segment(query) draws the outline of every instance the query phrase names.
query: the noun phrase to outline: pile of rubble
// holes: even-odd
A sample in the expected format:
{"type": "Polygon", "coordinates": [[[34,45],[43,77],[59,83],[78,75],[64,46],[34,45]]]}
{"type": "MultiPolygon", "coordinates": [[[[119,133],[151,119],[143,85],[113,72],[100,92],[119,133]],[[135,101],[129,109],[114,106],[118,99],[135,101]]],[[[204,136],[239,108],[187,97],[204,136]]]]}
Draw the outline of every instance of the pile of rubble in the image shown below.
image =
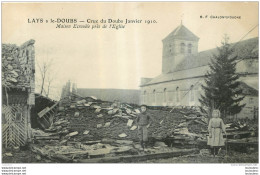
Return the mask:
{"type": "MultiPolygon", "coordinates": [[[[63,104],[59,107],[59,111],[54,118],[52,126],[44,131],[47,132],[52,133],[52,136],[59,136],[60,140],[65,143],[69,140],[82,142],[106,139],[120,139],[138,141],[138,131],[136,118],[139,112],[139,107],[135,105],[123,104],[116,102],[106,102],[98,100],[94,98],[89,97],[87,98],[78,98],[61,103],[63,104]]],[[[149,137],[155,140],[160,140],[178,135],[186,136],[194,138],[203,137],[201,131],[207,131],[207,118],[200,112],[193,109],[174,109],[173,111],[148,109],[147,113],[151,116],[151,125],[149,125],[149,137]]]]}
{"type": "MultiPolygon", "coordinates": [[[[94,97],[85,97],[73,96],[61,101],[58,111],[55,115],[51,127],[43,131],[39,130],[34,130],[34,136],[35,140],[39,147],[33,147],[33,151],[43,156],[50,156],[51,154],[52,159],[61,160],[67,162],[77,159],[77,160],[93,158],[106,155],[113,156],[122,154],[133,155],[139,154],[140,148],[138,130],[136,118],[139,113],[139,106],[117,102],[109,102],[98,100],[94,97]]],[[[182,148],[195,148],[200,146],[201,142],[206,143],[208,120],[206,113],[201,112],[201,109],[193,108],[179,108],[171,109],[166,107],[154,108],[149,107],[147,111],[151,118],[151,123],[149,126],[149,139],[153,149],[150,149],[150,153],[156,153],[156,151],[172,151],[171,146],[178,147],[178,144],[182,148]]],[[[252,136],[252,131],[248,130],[250,125],[232,122],[227,124],[228,138],[240,138],[242,135],[241,140],[246,137],[257,136],[257,132],[252,136]]],[[[252,129],[255,131],[255,127],[250,127],[252,129]]]]}

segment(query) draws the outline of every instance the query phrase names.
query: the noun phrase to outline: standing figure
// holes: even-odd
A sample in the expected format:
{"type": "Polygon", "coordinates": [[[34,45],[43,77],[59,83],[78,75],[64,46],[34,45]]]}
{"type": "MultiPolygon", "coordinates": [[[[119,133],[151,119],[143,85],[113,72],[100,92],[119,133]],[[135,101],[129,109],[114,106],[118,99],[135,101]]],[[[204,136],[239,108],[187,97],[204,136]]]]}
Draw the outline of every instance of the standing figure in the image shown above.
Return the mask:
{"type": "Polygon", "coordinates": [[[146,111],[147,109],[145,105],[142,105],[141,108],[141,112],[142,113],[138,114],[137,119],[138,129],[140,137],[141,147],[142,145],[143,150],[146,150],[148,141],[148,129],[151,123],[149,122],[151,122],[151,118],[147,113],[146,111]]]}
{"type": "Polygon", "coordinates": [[[220,117],[220,111],[218,110],[213,110],[212,114],[212,118],[210,119],[208,129],[209,133],[208,142],[207,144],[211,147],[211,152],[214,156],[218,154],[219,148],[225,145],[223,137],[223,132],[226,134],[225,126],[223,121],[220,117]]]}

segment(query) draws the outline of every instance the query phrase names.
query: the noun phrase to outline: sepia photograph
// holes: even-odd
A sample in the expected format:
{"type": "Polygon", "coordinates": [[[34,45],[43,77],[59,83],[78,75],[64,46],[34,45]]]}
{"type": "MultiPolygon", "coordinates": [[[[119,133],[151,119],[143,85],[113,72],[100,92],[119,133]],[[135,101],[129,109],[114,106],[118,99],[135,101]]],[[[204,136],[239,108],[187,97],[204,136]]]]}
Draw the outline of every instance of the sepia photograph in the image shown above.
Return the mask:
{"type": "MultiPolygon", "coordinates": [[[[2,107],[2,132],[1,136],[2,146],[2,164],[69,164],[109,163],[160,164],[259,164],[258,152],[259,142],[258,138],[259,108],[258,96],[259,44],[259,2],[74,2],[2,2],[2,107]]],[[[11,169],[5,168],[7,174],[11,169]]]]}

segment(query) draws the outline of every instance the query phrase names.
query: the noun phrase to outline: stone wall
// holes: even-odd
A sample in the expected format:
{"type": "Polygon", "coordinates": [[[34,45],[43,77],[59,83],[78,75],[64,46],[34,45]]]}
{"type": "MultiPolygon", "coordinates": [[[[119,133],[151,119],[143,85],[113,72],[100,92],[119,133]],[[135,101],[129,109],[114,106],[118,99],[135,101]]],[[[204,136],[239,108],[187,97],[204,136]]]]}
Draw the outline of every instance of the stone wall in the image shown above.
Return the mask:
{"type": "Polygon", "coordinates": [[[35,82],[35,54],[34,45],[35,41],[33,40],[29,40],[19,47],[15,45],[11,44],[2,44],[2,85],[5,87],[12,88],[16,88],[20,89],[24,91],[26,89],[29,95],[28,96],[28,104],[33,106],[34,102],[35,82]]]}
{"type": "Polygon", "coordinates": [[[201,85],[203,83],[203,79],[199,78],[193,78],[193,79],[174,81],[164,83],[160,83],[148,86],[142,87],[141,90],[141,100],[142,104],[145,104],[151,106],[180,106],[178,105],[187,106],[195,106],[199,105],[199,101],[198,100],[202,92],[201,85]]]}
{"type": "MultiPolygon", "coordinates": [[[[141,103],[150,106],[201,106],[199,100],[202,94],[204,94],[201,85],[204,84],[204,78],[202,77],[200,78],[193,78],[181,80],[155,84],[147,86],[141,87],[141,94],[140,99],[141,103]]],[[[248,117],[249,119],[253,119],[253,111],[254,107],[258,107],[258,96],[247,95],[241,103],[246,105],[240,113],[235,116],[238,118],[244,118],[248,117]]],[[[245,83],[252,81],[253,82],[257,81],[258,75],[252,75],[243,77],[238,80],[245,82],[242,80],[248,80],[245,83]]]]}

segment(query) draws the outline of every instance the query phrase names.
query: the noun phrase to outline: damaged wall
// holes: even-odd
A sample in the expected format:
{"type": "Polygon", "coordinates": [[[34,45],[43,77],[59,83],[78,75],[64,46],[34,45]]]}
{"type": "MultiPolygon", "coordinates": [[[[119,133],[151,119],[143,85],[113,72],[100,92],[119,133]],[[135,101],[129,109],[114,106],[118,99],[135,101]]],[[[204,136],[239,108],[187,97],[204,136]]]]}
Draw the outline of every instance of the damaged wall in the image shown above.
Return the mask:
{"type": "Polygon", "coordinates": [[[5,147],[22,146],[26,144],[31,138],[31,127],[30,112],[31,108],[35,103],[34,93],[35,87],[35,61],[34,40],[29,40],[19,47],[13,44],[2,44],[2,89],[3,87],[2,96],[2,137],[2,142],[5,147]]]}

